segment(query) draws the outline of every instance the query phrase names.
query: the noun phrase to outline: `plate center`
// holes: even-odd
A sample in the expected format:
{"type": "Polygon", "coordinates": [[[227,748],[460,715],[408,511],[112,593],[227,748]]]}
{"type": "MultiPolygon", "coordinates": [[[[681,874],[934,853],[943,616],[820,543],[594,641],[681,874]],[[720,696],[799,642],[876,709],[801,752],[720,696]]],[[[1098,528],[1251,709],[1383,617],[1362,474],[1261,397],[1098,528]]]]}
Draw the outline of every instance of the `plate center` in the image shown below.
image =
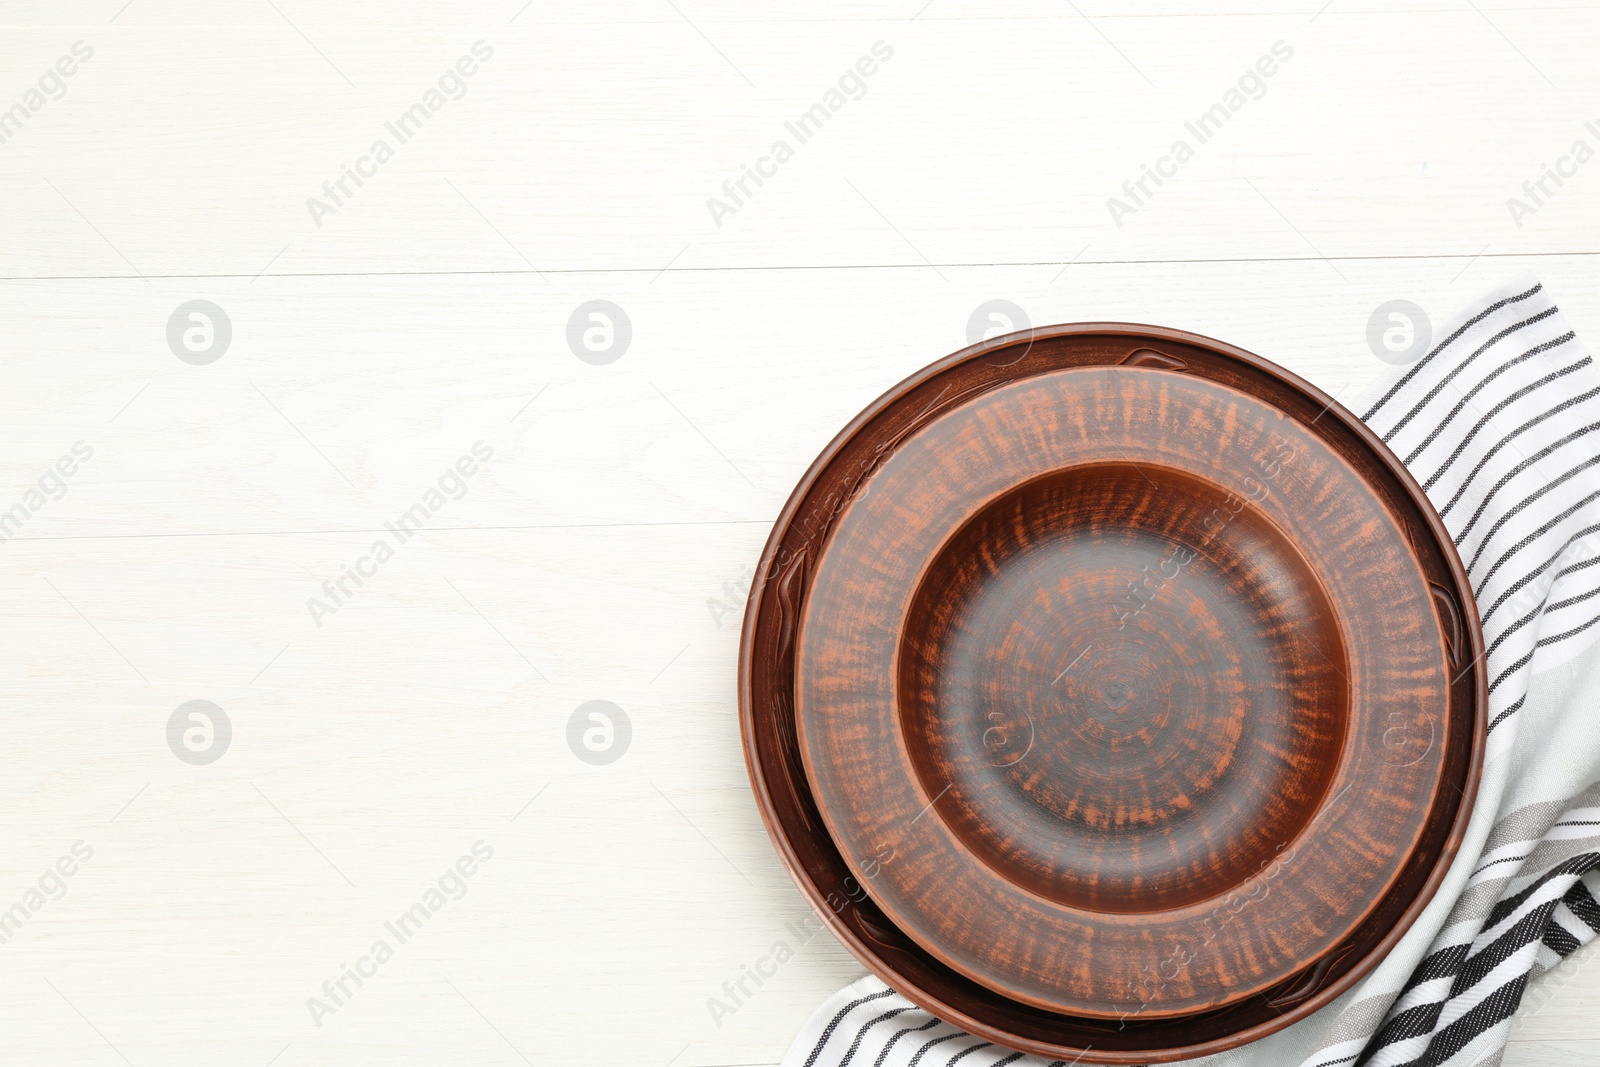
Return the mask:
{"type": "Polygon", "coordinates": [[[1225,893],[1269,864],[1310,820],[1335,773],[1350,708],[1344,647],[1332,608],[1306,561],[1257,506],[1215,484],[1160,467],[1121,465],[1065,470],[1020,486],[982,510],[946,543],[917,591],[899,661],[899,712],[913,763],[941,818],[992,870],[1044,897],[1087,910],[1118,912],[1167,910],[1225,893]]]}

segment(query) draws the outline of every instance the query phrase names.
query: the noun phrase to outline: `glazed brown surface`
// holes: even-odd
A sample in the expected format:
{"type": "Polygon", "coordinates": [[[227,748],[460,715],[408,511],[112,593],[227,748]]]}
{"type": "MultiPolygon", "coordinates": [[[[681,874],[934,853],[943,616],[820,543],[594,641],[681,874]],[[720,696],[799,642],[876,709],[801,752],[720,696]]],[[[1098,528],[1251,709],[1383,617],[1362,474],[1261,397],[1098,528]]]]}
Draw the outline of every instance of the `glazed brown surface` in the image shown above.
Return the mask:
{"type": "Polygon", "coordinates": [[[1220,897],[1274,862],[1315,812],[1338,763],[1348,705],[1343,646],[1332,609],[1308,563],[1256,506],[1244,508],[1211,536],[1195,536],[1227,494],[1167,468],[1109,465],[1075,468],[1027,483],[986,507],[939,551],[908,613],[899,662],[899,726],[924,794],[941,797],[937,811],[971,853],[1037,895],[1092,912],[1148,912],[1220,897]]]}
{"type": "Polygon", "coordinates": [[[915,1001],[997,1042],[1044,1054],[1123,1064],[1196,1055],[1260,1036],[1325,1003],[1372,965],[1430,895],[1465,822],[1481,749],[1481,639],[1459,564],[1410,478],[1349,414],[1262,360],[1204,339],[1148,327],[1061,327],[959,353],[901,386],[851,425],[807,475],[773,534],[746,620],[741,672],[742,713],[752,778],[774,838],[797,880],[855,954],[915,1001]]]}

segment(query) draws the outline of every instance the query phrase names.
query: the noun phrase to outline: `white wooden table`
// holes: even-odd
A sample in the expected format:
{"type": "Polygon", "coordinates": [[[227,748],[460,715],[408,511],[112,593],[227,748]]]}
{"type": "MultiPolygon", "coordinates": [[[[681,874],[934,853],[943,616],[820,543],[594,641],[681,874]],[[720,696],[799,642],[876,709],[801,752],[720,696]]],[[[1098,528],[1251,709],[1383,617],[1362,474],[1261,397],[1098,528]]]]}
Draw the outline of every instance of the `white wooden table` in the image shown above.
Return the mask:
{"type": "MultiPolygon", "coordinates": [[[[826,934],[801,944],[788,926],[808,913],[763,835],[738,750],[734,682],[741,589],[784,496],[831,434],[885,388],[967,341],[969,317],[988,300],[1012,301],[1033,323],[1113,318],[1182,326],[1251,348],[1347,397],[1384,368],[1367,343],[1368,315],[1393,298],[1441,312],[1514,271],[1536,272],[1592,345],[1600,335],[1599,162],[1561,162],[1579,139],[1600,150],[1600,15],[1573,0],[1524,9],[1505,0],[1235,0],[1207,13],[1177,2],[898,0],[755,6],[723,0],[403,5],[369,0],[13,0],[0,8],[0,109],[0,229],[4,372],[0,410],[0,599],[7,616],[0,838],[0,1061],[9,1064],[775,1064],[807,1013],[860,969],[826,934]],[[781,939],[797,954],[731,1016],[714,1020],[706,1002],[781,939]],[[594,699],[623,708],[632,732],[588,763],[582,735],[568,720],[594,699]],[[568,342],[568,317],[593,299],[623,308],[632,332],[624,350],[598,319],[583,360],[568,342]],[[211,731],[175,708],[212,701],[211,731]],[[1536,204],[1522,186],[1559,167],[1536,204]]],[[[1600,1053],[1599,976],[1585,952],[1533,990],[1506,1063],[1564,1065],[1600,1053]]]]}

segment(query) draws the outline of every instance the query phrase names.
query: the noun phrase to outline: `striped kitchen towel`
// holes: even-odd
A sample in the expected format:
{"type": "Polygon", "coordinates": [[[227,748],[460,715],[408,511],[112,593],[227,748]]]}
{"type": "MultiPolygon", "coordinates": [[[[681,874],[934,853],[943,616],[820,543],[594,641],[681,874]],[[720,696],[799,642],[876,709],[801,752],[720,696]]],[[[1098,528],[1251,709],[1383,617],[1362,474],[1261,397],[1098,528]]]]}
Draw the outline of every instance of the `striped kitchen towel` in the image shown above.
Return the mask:
{"type": "MultiPolygon", "coordinates": [[[[1293,1027],[1242,1048],[1192,1062],[1217,1067],[1496,1067],[1529,981],[1600,932],[1600,657],[1594,653],[1600,625],[1600,376],[1547,290],[1530,278],[1488,294],[1445,323],[1439,341],[1421,359],[1389,375],[1351,406],[1408,466],[1435,505],[1467,567],[1483,622],[1490,694],[1487,764],[1463,846],[1435,898],[1395,950],[1356,988],[1293,1027]]],[[[793,1043],[782,1067],[1000,1067],[1042,1067],[1045,1061],[992,1045],[933,1018],[869,975],[823,1003],[793,1043]]]]}

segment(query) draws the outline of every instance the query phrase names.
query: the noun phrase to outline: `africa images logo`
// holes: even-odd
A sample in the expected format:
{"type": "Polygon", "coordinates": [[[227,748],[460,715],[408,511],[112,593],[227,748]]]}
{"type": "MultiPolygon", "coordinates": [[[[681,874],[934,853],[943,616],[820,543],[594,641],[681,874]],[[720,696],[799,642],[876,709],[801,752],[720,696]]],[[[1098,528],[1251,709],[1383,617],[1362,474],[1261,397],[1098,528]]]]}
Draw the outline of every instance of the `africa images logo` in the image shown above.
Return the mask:
{"type": "Polygon", "coordinates": [[[1155,159],[1154,164],[1142,164],[1140,175],[1123,183],[1122,191],[1126,199],[1110,196],[1106,203],[1112,221],[1118,229],[1123,226],[1125,217],[1133,215],[1148,205],[1165,181],[1177,177],[1180,168],[1195,158],[1198,148],[1216,137],[1233,116],[1243,110],[1250,101],[1262,99],[1269,91],[1268,81],[1294,56],[1294,49],[1282,39],[1273,43],[1268,54],[1260,56],[1221,97],[1194,120],[1185,122],[1184,129],[1194,143],[1183,137],[1174,141],[1168,152],[1155,159]]]}
{"type": "Polygon", "coordinates": [[[417,502],[391,522],[385,523],[385,530],[395,539],[393,544],[382,538],[372,543],[367,552],[350,564],[341,565],[339,578],[323,581],[322,589],[325,599],[314,596],[307,598],[307,607],[313,622],[319,630],[325,618],[334,615],[351,601],[368,580],[377,576],[379,569],[396,555],[396,550],[424,529],[427,520],[440,514],[450,501],[458,501],[468,493],[469,481],[494,455],[493,447],[480,439],[471,446],[471,455],[463,455],[437,479],[436,486],[430,487],[417,502]]]}
{"type": "Polygon", "coordinates": [[[795,143],[781,137],[772,142],[767,153],[756,159],[753,165],[744,164],[738,177],[725,180],[721,186],[722,197],[712,195],[706,202],[712,222],[720,229],[726,217],[734,215],[751,200],[767,179],[776,177],[779,167],[795,157],[795,148],[813,139],[831,118],[843,110],[850,101],[862,99],[868,92],[868,80],[894,56],[894,48],[884,41],[879,39],[870,48],[871,55],[861,55],[852,66],[845,69],[821,97],[792,121],[785,122],[784,130],[795,143]]]}
{"type": "Polygon", "coordinates": [[[463,54],[449,67],[394,121],[385,123],[384,127],[395,143],[382,136],[374,140],[366,153],[356,158],[354,166],[341,163],[339,176],[322,182],[322,196],[307,197],[306,205],[312,222],[320,229],[326,216],[334,215],[355,196],[355,192],[379,174],[379,168],[395,157],[397,147],[405,144],[422,131],[426,124],[450,102],[462,100],[468,94],[468,81],[494,56],[494,49],[482,40],[478,40],[470,48],[471,55],[463,54]]]}

